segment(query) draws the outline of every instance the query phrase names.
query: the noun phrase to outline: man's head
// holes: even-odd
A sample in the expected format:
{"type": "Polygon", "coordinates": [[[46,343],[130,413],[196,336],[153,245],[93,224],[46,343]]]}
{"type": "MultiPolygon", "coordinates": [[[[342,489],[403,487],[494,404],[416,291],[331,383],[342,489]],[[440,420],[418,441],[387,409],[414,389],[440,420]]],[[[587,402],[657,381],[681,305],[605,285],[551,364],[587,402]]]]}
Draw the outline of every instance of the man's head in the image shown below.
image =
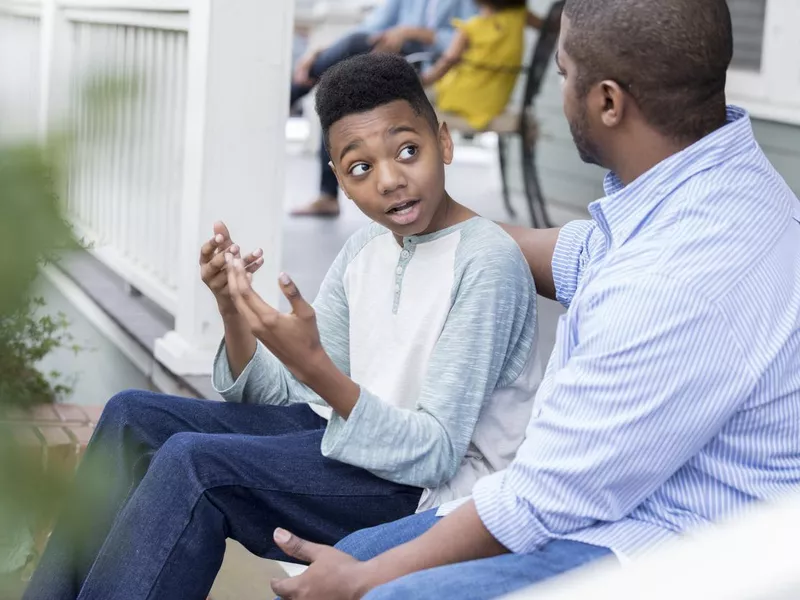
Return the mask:
{"type": "Polygon", "coordinates": [[[447,197],[444,187],[444,168],[452,159],[452,141],[445,124],[440,126],[434,110],[425,94],[416,72],[403,58],[388,54],[372,53],[345,60],[328,70],[321,79],[316,96],[316,109],[320,119],[325,142],[331,157],[332,165],[343,190],[367,216],[401,236],[413,235],[427,232],[446,203],[447,197]]]}
{"type": "Polygon", "coordinates": [[[725,74],[731,61],[733,44],[730,14],[725,0],[566,0],[556,62],[563,77],[564,110],[576,144],[583,160],[614,169],[622,145],[630,152],[637,152],[636,145],[660,137],[677,145],[689,145],[725,124],[725,74]]]}

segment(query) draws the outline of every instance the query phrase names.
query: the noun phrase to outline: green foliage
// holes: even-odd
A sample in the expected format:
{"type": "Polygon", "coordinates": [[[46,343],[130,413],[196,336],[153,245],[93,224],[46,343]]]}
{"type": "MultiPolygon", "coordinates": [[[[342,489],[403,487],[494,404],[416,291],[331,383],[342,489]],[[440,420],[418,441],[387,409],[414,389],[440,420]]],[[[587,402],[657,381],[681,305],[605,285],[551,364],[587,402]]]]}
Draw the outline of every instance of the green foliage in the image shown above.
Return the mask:
{"type": "Polygon", "coordinates": [[[42,373],[36,368],[37,363],[53,351],[60,348],[67,347],[77,354],[81,349],[69,331],[69,324],[64,314],[54,316],[37,314],[37,310],[44,306],[44,301],[39,298],[34,298],[9,315],[0,315],[0,406],[20,408],[30,408],[55,401],[56,397],[70,395],[71,387],[64,383],[62,375],[58,372],[42,373]]]}

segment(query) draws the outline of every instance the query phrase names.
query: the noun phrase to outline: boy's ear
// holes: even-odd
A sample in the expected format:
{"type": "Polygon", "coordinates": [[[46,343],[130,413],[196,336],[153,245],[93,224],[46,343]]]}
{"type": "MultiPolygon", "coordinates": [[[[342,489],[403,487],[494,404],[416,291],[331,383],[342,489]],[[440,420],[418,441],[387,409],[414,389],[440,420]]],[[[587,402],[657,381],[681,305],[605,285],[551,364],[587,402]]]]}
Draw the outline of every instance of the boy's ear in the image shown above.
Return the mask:
{"type": "Polygon", "coordinates": [[[340,176],[338,171],[331,160],[328,164],[333,171],[337,179],[339,186],[342,190],[347,198],[350,200],[353,200],[349,193],[340,176]]]}
{"type": "Polygon", "coordinates": [[[443,121],[440,125],[439,130],[439,143],[443,161],[446,165],[450,165],[453,159],[454,145],[447,123],[443,121]]]}

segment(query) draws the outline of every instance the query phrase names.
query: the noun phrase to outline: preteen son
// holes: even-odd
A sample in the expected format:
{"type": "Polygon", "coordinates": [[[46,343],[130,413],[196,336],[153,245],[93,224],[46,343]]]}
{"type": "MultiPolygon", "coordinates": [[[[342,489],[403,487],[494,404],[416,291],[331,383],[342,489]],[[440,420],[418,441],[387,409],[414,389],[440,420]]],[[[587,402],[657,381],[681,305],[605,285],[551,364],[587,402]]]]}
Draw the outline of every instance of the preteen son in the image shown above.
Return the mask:
{"type": "Polygon", "coordinates": [[[201,252],[203,278],[215,294],[225,326],[225,337],[214,366],[214,384],[229,403],[159,396],[143,392],[126,392],[110,400],[80,471],[75,501],[58,527],[33,582],[27,598],[135,599],[205,598],[221,563],[228,536],[262,557],[284,558],[271,539],[276,525],[286,526],[314,540],[330,543],[355,530],[393,520],[468,494],[478,479],[506,467],[522,441],[539,377],[536,355],[536,295],[528,265],[516,244],[500,228],[454,201],[445,191],[445,169],[454,151],[446,126],[438,123],[414,70],[400,57],[370,53],[330,68],[320,83],[316,103],[336,173],[345,192],[374,223],[351,237],[324,280],[313,309],[285,275],[280,283],[294,310],[286,315],[273,310],[250,287],[250,271],[261,265],[260,254],[242,259],[222,225],[201,252]],[[103,465],[103,486],[89,485],[92,466],[103,465]],[[89,523],[91,536],[80,538],[72,524],[89,523]]]}

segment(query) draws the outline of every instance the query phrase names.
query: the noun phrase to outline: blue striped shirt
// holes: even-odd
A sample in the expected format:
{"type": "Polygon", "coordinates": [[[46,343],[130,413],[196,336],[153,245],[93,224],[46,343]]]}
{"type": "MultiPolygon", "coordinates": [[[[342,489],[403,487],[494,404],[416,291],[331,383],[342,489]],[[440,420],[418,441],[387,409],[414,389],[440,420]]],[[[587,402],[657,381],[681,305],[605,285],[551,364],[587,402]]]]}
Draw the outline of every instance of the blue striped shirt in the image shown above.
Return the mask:
{"type": "Polygon", "coordinates": [[[589,205],[592,220],[568,224],[561,231],[552,263],[558,298],[569,309],[559,322],[555,347],[537,396],[524,444],[508,469],[480,480],[472,492],[480,517],[492,534],[512,552],[527,553],[554,539],[570,539],[609,548],[625,560],[697,526],[714,521],[800,485],[800,203],[757,146],[747,113],[731,106],[724,127],[658,165],[626,187],[611,173],[605,179],[606,197],[589,205]]]}

